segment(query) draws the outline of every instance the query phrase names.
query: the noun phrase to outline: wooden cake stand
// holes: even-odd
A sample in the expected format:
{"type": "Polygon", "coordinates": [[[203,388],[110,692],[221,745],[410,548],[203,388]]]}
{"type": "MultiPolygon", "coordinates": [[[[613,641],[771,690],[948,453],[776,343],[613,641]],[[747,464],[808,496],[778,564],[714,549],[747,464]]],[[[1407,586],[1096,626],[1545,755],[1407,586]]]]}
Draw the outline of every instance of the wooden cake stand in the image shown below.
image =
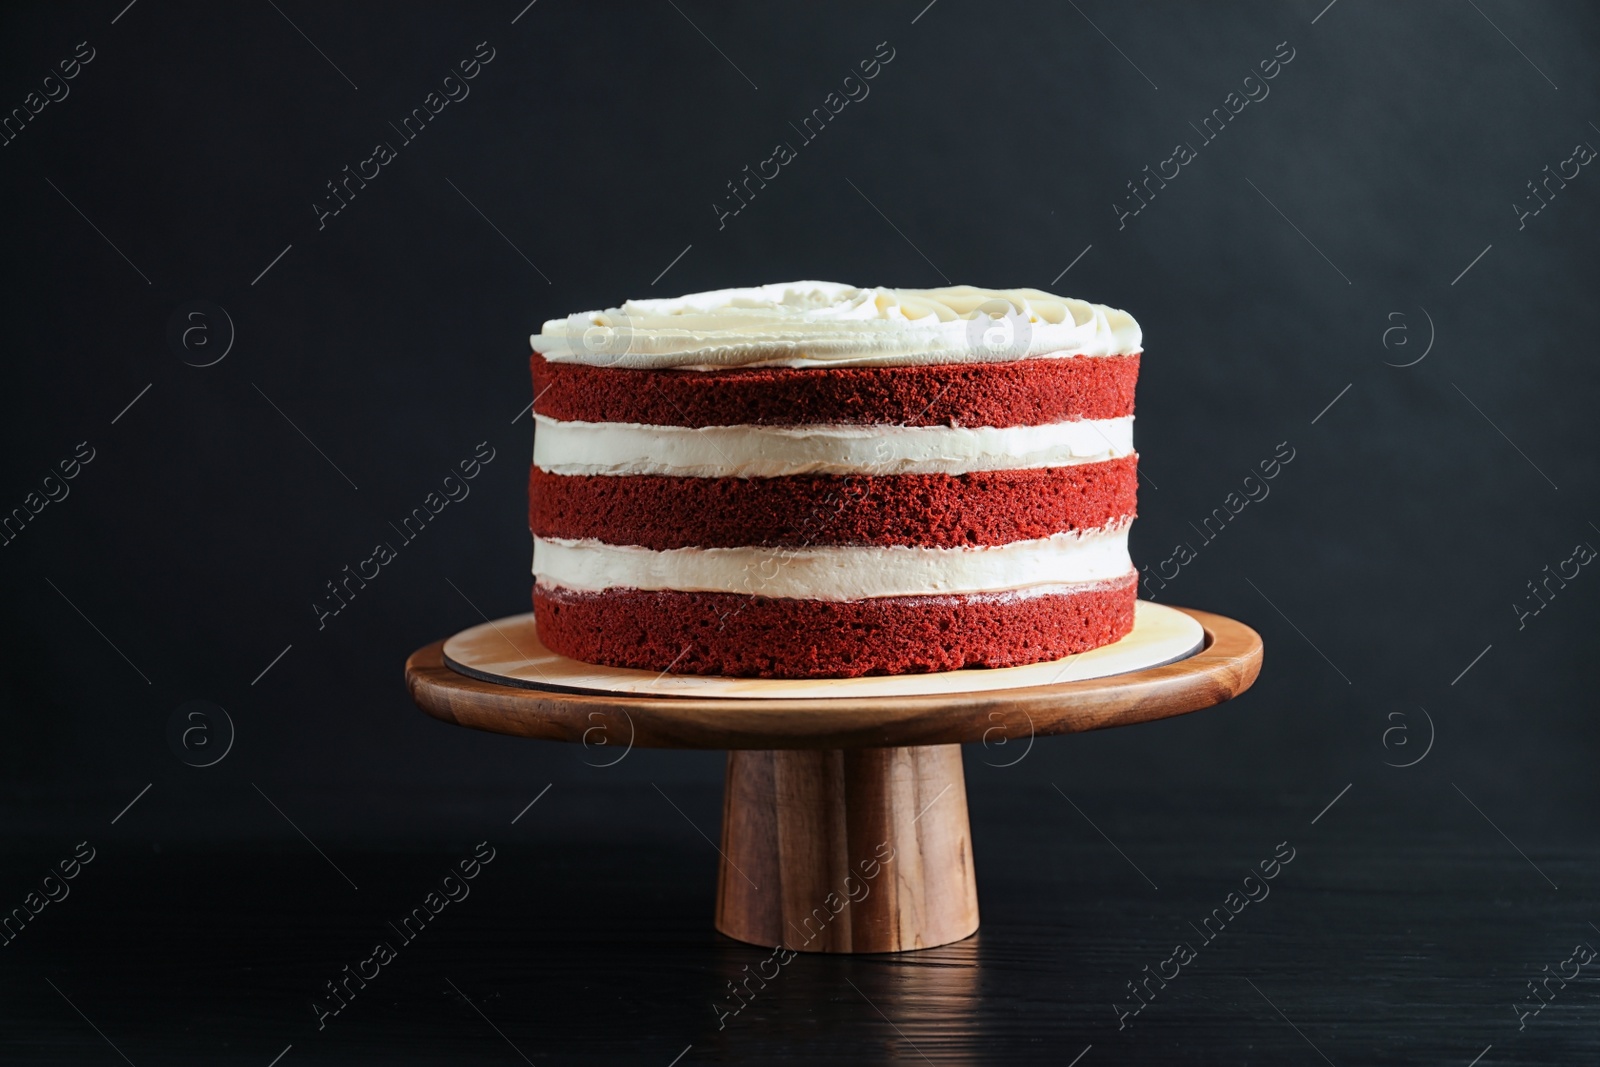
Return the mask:
{"type": "Polygon", "coordinates": [[[413,698],[431,716],[456,725],[519,736],[581,743],[596,736],[646,747],[728,750],[715,927],[738,941],[802,951],[872,953],[933,947],[969,937],[978,927],[978,908],[960,744],[1095,730],[1167,718],[1215,705],[1246,691],[1259,674],[1264,646],[1254,630],[1227,617],[1180,608],[1204,630],[1204,647],[1180,661],[1108,677],[993,691],[865,698],[741,699],[540,690],[470,677],[448,665],[442,640],[418,650],[407,661],[404,675],[413,698]]]}

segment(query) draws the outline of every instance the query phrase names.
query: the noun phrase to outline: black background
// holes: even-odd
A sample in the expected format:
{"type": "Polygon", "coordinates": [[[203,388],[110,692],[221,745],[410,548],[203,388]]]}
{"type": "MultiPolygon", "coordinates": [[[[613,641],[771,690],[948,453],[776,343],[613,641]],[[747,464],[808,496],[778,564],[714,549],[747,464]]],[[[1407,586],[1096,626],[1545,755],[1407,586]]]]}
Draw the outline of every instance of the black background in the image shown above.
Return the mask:
{"type": "Polygon", "coordinates": [[[95,58],[1,151],[8,335],[0,508],[9,514],[84,440],[96,458],[0,552],[6,909],[84,838],[106,855],[0,954],[0,1040],[18,1062],[116,1062],[87,1019],[133,1061],[262,1062],[410,1061],[573,1062],[727,1059],[1012,1059],[1188,1062],[1381,1061],[1577,1062],[1600,1048],[1600,996],[1584,977],[1519,1033],[1511,1005],[1596,929],[1595,576],[1586,568],[1534,616],[1528,585],[1599,537],[1594,458],[1597,176],[1586,166],[1535,216],[1528,184],[1599,138],[1594,5],[1506,3],[1141,5],[568,3],[465,7],[138,2],[8,9],[0,49],[0,107],[15,107],[85,40],[95,58]],[[721,754],[568,748],[449,729],[414,710],[400,681],[407,652],[482,619],[528,610],[526,339],[544,319],[622,299],[801,278],[901,286],[1035,286],[1128,308],[1146,333],[1137,435],[1143,480],[1133,556],[1152,566],[1186,541],[1198,554],[1156,597],[1240,617],[1264,633],[1268,663],[1257,687],[1233,705],[1148,727],[967,752],[985,928],[972,943],[898,960],[798,961],[782,992],[723,1032],[706,1004],[758,954],[712,936],[707,918],[716,855],[686,821],[715,836],[721,754]],[[1110,1004],[1180,929],[1285,837],[1301,848],[1303,878],[1219,959],[1119,1034],[1110,1004]],[[506,855],[483,899],[320,1034],[306,1002],[448,863],[487,837],[506,855]],[[496,458],[411,546],[323,629],[310,605],[484,441],[496,458]],[[196,698],[225,707],[237,734],[225,759],[196,769],[167,740],[174,711],[196,698]],[[482,42],[494,57],[412,144],[391,129],[482,42]],[[813,143],[791,129],[886,40],[895,57],[813,143]],[[1296,457],[1212,544],[1193,528],[1285,441],[1296,457]],[[1294,58],[1212,143],[1193,129],[1279,45],[1294,58]],[[314,205],[382,140],[398,157],[320,230],[314,205]],[[799,157],[718,228],[727,185],[782,141],[799,157]],[[1119,228],[1128,183],[1183,141],[1198,156],[1119,228]],[[218,364],[228,327],[211,311],[207,350],[170,344],[169,323],[194,300],[222,306],[236,336],[218,364]],[[510,1035],[503,1043],[461,999],[462,989],[510,1035]]]}

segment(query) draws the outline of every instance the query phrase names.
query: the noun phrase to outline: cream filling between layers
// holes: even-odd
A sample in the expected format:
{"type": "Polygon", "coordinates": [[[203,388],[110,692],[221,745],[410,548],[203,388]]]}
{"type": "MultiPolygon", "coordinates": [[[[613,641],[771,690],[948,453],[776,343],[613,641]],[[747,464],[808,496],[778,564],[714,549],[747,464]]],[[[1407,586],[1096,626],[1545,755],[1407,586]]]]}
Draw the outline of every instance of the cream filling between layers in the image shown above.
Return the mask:
{"type": "Polygon", "coordinates": [[[1127,549],[1128,522],[1098,530],[1061,534],[1003,545],[962,548],[890,546],[780,548],[762,547],[653,549],[609,544],[593,539],[534,538],[533,574],[538,582],[591,593],[616,588],[726,593],[843,602],[891,596],[1012,592],[1036,594],[1124,577],[1134,570],[1127,549]]]}
{"type": "Polygon", "coordinates": [[[945,474],[1055,467],[1104,461],[1132,454],[1133,416],[1100,420],[1078,420],[1033,426],[987,427],[844,425],[683,427],[604,422],[560,421],[537,415],[533,464],[546,472],[562,475],[659,475],[754,478],[812,474],[850,475],[945,474]]]}

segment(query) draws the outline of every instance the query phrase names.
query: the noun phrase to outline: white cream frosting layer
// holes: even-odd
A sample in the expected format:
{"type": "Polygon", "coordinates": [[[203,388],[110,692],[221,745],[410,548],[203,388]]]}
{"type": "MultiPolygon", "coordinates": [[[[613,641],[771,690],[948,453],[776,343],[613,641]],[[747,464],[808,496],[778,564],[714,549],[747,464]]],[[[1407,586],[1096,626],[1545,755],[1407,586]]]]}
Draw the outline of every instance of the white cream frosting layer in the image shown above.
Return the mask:
{"type": "Polygon", "coordinates": [[[658,550],[608,544],[601,541],[535,538],[533,573],[539,582],[594,593],[613,588],[731,593],[844,602],[886,596],[1012,592],[1036,593],[1123,577],[1134,570],[1127,549],[1127,523],[1097,531],[1061,534],[997,546],[946,548],[895,546],[778,548],[745,547],[658,550]]]}
{"type": "Polygon", "coordinates": [[[1136,321],[1125,311],[1032,289],[991,290],[962,286],[922,290],[853,287],[837,283],[807,281],[711,291],[674,298],[626,301],[621,307],[575,314],[546,322],[530,341],[549,361],[634,369],[676,368],[693,370],[761,366],[806,367],[978,363],[1037,357],[1107,356],[1140,352],[1143,337],[1136,321]]]}
{"type": "Polygon", "coordinates": [[[1133,416],[1101,420],[1078,420],[1034,426],[986,427],[847,425],[686,427],[563,421],[537,415],[533,464],[546,472],[563,475],[669,475],[699,477],[774,477],[805,474],[880,475],[925,473],[962,474],[971,472],[1055,467],[1102,461],[1132,454],[1133,416]]]}

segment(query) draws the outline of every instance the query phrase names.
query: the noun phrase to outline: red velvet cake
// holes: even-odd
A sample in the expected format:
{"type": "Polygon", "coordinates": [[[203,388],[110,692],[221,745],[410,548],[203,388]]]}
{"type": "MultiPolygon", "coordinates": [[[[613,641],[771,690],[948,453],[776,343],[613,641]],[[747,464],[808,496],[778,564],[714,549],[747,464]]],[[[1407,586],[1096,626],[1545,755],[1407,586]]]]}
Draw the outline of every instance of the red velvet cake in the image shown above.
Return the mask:
{"type": "Polygon", "coordinates": [[[549,322],[531,341],[536,433],[528,512],[534,541],[534,610],[540,637],[552,651],[593,663],[674,673],[766,677],[842,677],[1010,666],[1055,659],[1117,641],[1132,629],[1137,585],[1126,543],[1138,485],[1131,427],[1142,335],[1126,312],[1030,290],[885,290],[803,282],[642,301],[549,322]]]}

